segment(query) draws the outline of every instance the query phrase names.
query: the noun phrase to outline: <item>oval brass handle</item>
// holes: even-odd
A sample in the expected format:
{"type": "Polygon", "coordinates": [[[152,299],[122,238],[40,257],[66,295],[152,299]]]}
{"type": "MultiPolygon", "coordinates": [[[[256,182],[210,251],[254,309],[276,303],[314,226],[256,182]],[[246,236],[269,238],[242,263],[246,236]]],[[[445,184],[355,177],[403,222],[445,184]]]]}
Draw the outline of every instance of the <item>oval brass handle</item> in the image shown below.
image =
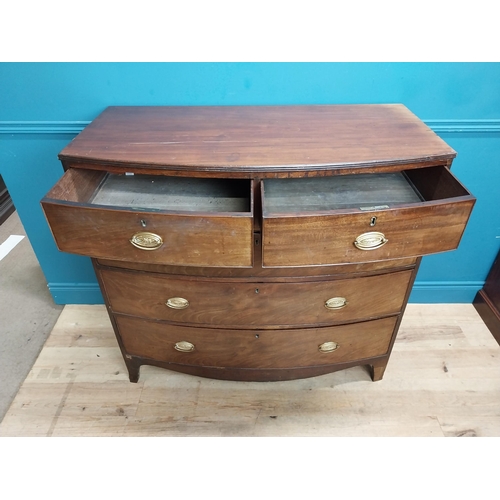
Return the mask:
{"type": "Polygon", "coordinates": [[[328,299],[325,303],[325,307],[328,309],[333,310],[340,309],[346,306],[347,302],[346,298],[342,297],[335,297],[328,299]]]}
{"type": "Polygon", "coordinates": [[[180,341],[175,344],[174,347],[177,351],[184,352],[191,352],[193,351],[195,347],[192,343],[185,341],[180,341]]]}
{"type": "Polygon", "coordinates": [[[387,243],[389,239],[386,239],[384,234],[379,232],[368,232],[362,234],[358,236],[354,242],[354,244],[358,249],[363,250],[373,250],[381,247],[387,243]]]}
{"type": "Polygon", "coordinates": [[[184,309],[188,307],[190,302],[186,299],[181,297],[172,297],[167,300],[165,304],[170,308],[175,309],[184,309]]]}
{"type": "Polygon", "coordinates": [[[149,232],[139,232],[134,234],[130,240],[130,243],[136,247],[142,250],[155,250],[161,247],[163,243],[163,239],[159,235],[149,232]]]}
{"type": "Polygon", "coordinates": [[[335,342],[331,341],[330,342],[326,342],[318,346],[320,352],[327,353],[332,352],[339,348],[339,344],[335,342]]]}

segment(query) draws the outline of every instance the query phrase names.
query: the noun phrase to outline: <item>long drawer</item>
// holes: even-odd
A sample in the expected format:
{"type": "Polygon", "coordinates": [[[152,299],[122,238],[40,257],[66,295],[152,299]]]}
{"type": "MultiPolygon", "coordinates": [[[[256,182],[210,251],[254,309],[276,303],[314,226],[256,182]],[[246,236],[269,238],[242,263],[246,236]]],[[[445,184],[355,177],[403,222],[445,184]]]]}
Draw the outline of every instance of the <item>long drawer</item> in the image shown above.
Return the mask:
{"type": "Polygon", "coordinates": [[[103,268],[100,273],[110,306],[114,312],[185,324],[245,328],[270,328],[325,325],[363,320],[400,313],[412,272],[411,270],[373,276],[325,281],[293,282],[265,282],[219,281],[211,279],[173,278],[164,275],[103,268]]]}
{"type": "Polygon", "coordinates": [[[393,173],[362,174],[304,179],[267,179],[262,182],[263,218],[263,266],[268,267],[285,267],[342,264],[379,261],[418,256],[451,250],[457,248],[476,200],[446,167],[430,167],[393,173]]]}
{"type": "Polygon", "coordinates": [[[117,316],[116,321],[123,344],[128,354],[171,363],[223,368],[287,368],[328,365],[337,363],[355,361],[387,354],[397,318],[392,317],[361,323],[321,328],[284,330],[235,330],[182,327],[131,317],[117,316]]]}
{"type": "Polygon", "coordinates": [[[245,180],[176,178],[140,175],[114,175],[103,172],[79,169],[69,169],[41,202],[58,248],[62,251],[106,259],[154,264],[218,267],[251,267],[253,262],[253,204],[251,181],[245,180]]]}

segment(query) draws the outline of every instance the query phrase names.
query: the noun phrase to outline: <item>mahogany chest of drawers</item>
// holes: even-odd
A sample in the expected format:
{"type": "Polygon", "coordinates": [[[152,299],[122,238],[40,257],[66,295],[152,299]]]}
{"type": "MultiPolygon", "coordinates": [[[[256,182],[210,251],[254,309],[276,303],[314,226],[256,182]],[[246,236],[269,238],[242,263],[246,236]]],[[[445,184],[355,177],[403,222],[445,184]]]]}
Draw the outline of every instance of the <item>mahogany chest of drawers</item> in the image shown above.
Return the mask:
{"type": "Polygon", "coordinates": [[[475,200],[449,170],[456,153],[403,105],[334,105],[324,106],[194,107],[109,107],[59,154],[66,173],[41,202],[59,250],[91,257],[119,345],[132,382],[138,381],[140,365],[148,364],[205,377],[253,381],[273,381],[315,376],[357,365],[369,366],[374,381],[383,376],[422,255],[452,250],[458,246],[475,200]]]}

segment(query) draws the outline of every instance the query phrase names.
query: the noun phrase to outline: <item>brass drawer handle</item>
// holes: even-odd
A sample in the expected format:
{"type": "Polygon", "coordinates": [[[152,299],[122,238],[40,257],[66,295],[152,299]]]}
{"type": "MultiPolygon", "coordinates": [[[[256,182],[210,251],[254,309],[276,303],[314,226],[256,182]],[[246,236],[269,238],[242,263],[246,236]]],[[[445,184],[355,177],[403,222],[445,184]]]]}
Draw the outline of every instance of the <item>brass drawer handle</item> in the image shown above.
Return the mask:
{"type": "Polygon", "coordinates": [[[171,297],[173,298],[169,298],[166,302],[166,305],[170,308],[174,309],[178,309],[178,310],[187,308],[189,306],[189,302],[187,299],[180,297],[171,297]]]}
{"type": "Polygon", "coordinates": [[[346,306],[347,302],[346,298],[342,297],[335,297],[328,299],[325,303],[325,307],[328,309],[333,310],[340,309],[346,306]]]}
{"type": "Polygon", "coordinates": [[[161,247],[163,243],[163,239],[159,235],[149,232],[139,232],[134,234],[130,240],[130,243],[136,247],[142,250],[155,250],[161,247]]]}
{"type": "Polygon", "coordinates": [[[331,341],[332,342],[326,342],[318,346],[320,352],[327,353],[332,352],[339,348],[339,344],[335,342],[331,341]]]}
{"type": "Polygon", "coordinates": [[[185,341],[181,341],[176,343],[174,347],[177,351],[184,352],[191,352],[193,351],[195,347],[192,343],[185,341]]]}
{"type": "Polygon", "coordinates": [[[363,250],[372,250],[380,248],[388,242],[388,239],[386,239],[384,234],[379,232],[368,232],[362,234],[358,236],[354,242],[354,244],[358,249],[363,250]]]}

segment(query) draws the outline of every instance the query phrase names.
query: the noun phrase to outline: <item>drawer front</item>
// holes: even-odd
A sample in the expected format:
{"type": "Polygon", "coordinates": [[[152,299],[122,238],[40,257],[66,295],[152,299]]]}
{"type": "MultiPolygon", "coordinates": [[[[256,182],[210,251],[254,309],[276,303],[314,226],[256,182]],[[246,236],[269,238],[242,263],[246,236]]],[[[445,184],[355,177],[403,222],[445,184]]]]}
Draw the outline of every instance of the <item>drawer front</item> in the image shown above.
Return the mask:
{"type": "Polygon", "coordinates": [[[329,281],[271,283],[218,282],[213,280],[175,279],[151,273],[142,273],[103,269],[100,273],[109,302],[114,312],[180,323],[209,326],[214,325],[242,328],[272,328],[311,325],[326,325],[390,315],[399,313],[412,275],[411,270],[382,275],[329,281]]]}
{"type": "Polygon", "coordinates": [[[359,213],[294,217],[275,217],[263,218],[263,267],[277,267],[359,263],[419,256],[457,249],[473,206],[471,200],[460,202],[426,206],[359,213]],[[364,234],[368,245],[374,245],[366,249],[361,249],[356,246],[356,241],[361,241],[364,234]],[[373,217],[377,219],[375,227],[370,227],[370,222],[373,217]],[[366,233],[379,233],[372,236],[366,233]]]}
{"type": "Polygon", "coordinates": [[[263,267],[287,267],[361,263],[421,256],[456,249],[464,231],[474,204],[475,199],[446,167],[432,167],[394,174],[352,175],[320,179],[262,181],[263,215],[263,267]]]}
{"type": "Polygon", "coordinates": [[[397,317],[347,325],[310,329],[278,330],[240,330],[208,329],[181,327],[117,315],[116,320],[125,349],[128,354],[179,364],[224,368],[289,368],[327,365],[358,360],[387,354],[397,317]]]}
{"type": "Polygon", "coordinates": [[[180,212],[97,205],[91,201],[106,175],[101,172],[69,170],[60,181],[42,201],[42,206],[59,250],[98,258],[154,264],[194,266],[251,267],[253,262],[253,204],[249,202],[250,212],[180,212]]]}
{"type": "Polygon", "coordinates": [[[212,217],[172,215],[160,215],[151,213],[105,210],[45,203],[43,207],[59,250],[98,258],[156,264],[195,266],[252,267],[252,219],[248,217],[212,217]],[[162,242],[158,249],[152,250],[138,248],[131,243],[131,239],[136,235],[147,231],[159,236],[162,242]],[[141,224],[142,219],[147,223],[146,230],[141,224]]]}

